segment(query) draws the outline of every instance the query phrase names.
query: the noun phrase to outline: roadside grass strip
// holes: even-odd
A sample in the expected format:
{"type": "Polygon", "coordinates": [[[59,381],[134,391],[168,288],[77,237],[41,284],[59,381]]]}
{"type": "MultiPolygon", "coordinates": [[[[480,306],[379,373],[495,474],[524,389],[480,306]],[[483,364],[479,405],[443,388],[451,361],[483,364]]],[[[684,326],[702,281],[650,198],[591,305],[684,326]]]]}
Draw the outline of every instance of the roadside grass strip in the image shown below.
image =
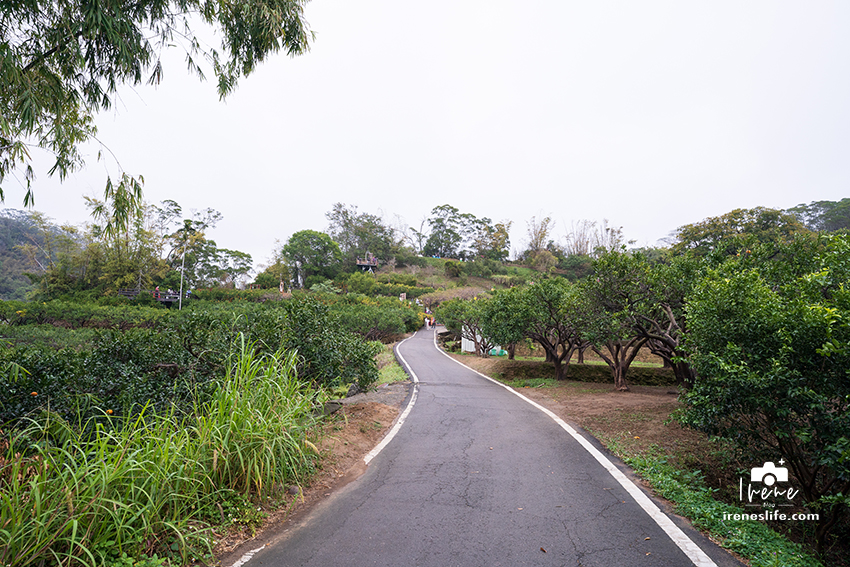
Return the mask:
{"type": "Polygon", "coordinates": [[[305,434],[313,423],[311,395],[295,375],[295,353],[259,356],[250,344],[243,344],[242,350],[231,359],[228,372],[212,400],[197,408],[197,414],[180,419],[174,414],[149,414],[145,411],[131,419],[117,419],[107,412],[96,421],[75,428],[51,413],[11,436],[0,455],[0,566],[63,565],[122,567],[132,565],[152,567],[166,560],[172,564],[211,560],[216,526],[258,519],[257,501],[273,497],[287,484],[302,482],[312,471],[314,455],[305,449],[305,434]]]}
{"type": "Polygon", "coordinates": [[[799,544],[795,543],[758,521],[725,519],[731,515],[748,513],[742,508],[714,500],[712,489],[704,485],[700,473],[681,471],[668,464],[665,458],[652,452],[628,456],[613,442],[608,446],[644,479],[648,481],[656,493],[674,504],[676,512],[688,518],[695,527],[710,533],[721,546],[734,552],[750,561],[751,567],[824,567],[822,563],[810,554],[799,544]]]}

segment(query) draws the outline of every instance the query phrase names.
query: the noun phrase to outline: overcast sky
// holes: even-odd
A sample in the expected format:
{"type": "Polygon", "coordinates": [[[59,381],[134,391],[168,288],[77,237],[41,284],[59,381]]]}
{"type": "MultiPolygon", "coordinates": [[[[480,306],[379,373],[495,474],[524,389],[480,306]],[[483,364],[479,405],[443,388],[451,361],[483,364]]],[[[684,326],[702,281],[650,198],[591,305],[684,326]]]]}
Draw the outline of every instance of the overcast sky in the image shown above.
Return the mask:
{"type": "MultiPolygon", "coordinates": [[[[558,237],[566,233],[573,221],[607,219],[640,245],[654,245],[679,226],[743,207],[785,208],[815,200],[840,200],[850,193],[850,1],[705,1],[437,0],[415,3],[392,0],[312,0],[305,15],[317,36],[309,54],[293,59],[278,54],[266,62],[224,102],[219,102],[213,82],[201,82],[186,73],[180,50],[170,52],[161,86],[121,90],[115,108],[98,117],[99,139],[118,157],[96,161],[97,145],[86,146],[91,162],[60,185],[37,170],[35,208],[62,222],[82,223],[88,220],[82,195],[101,196],[107,173],[116,178],[120,169],[145,176],[145,199],[155,203],[171,198],[188,210],[215,207],[225,218],[211,235],[219,246],[251,253],[257,265],[268,261],[276,242],[301,229],[326,230],[325,214],[335,202],[351,203],[392,223],[396,214],[416,228],[433,207],[446,203],[480,217],[513,221],[512,248],[522,250],[529,218],[552,216],[558,237]]],[[[8,183],[5,206],[20,209],[23,192],[8,183]]]]}

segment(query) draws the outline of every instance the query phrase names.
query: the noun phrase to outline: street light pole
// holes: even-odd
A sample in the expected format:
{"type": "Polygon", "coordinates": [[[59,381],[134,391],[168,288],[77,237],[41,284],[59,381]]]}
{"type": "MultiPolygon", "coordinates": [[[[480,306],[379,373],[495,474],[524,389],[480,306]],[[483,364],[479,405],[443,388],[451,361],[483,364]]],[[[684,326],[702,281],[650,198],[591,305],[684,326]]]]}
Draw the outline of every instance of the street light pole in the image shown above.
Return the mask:
{"type": "Polygon", "coordinates": [[[186,247],[185,234],[184,236],[184,244],[182,257],[181,264],[181,272],[180,287],[178,305],[178,310],[182,310],[183,285],[185,266],[185,255],[186,247]]]}
{"type": "Polygon", "coordinates": [[[181,269],[180,290],[179,295],[178,310],[182,310],[183,286],[185,270],[185,258],[188,236],[197,232],[192,226],[192,221],[185,219],[183,227],[183,239],[184,237],[183,250],[181,264],[181,269]]]}

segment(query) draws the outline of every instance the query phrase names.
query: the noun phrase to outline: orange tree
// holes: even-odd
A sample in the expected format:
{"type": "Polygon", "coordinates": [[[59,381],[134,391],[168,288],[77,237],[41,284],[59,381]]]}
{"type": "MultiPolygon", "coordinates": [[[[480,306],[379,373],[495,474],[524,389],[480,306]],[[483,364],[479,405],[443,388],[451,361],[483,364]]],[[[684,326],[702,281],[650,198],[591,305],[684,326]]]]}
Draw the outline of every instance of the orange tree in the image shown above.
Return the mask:
{"type": "Polygon", "coordinates": [[[484,315],[487,304],[492,300],[485,297],[477,297],[470,300],[456,298],[441,303],[435,310],[436,318],[457,336],[470,341],[475,345],[476,355],[486,358],[495,344],[483,329],[484,315]]]}
{"type": "MultiPolygon", "coordinates": [[[[685,298],[704,274],[707,264],[691,255],[675,257],[665,262],[652,262],[640,252],[610,251],[593,261],[593,272],[587,280],[587,291],[594,309],[602,314],[600,322],[605,324],[608,338],[601,343],[609,352],[610,364],[620,360],[613,368],[614,374],[627,371],[626,362],[635,355],[634,348],[646,345],[652,353],[663,359],[672,368],[679,385],[691,386],[695,379],[694,371],[688,362],[681,344],[686,329],[685,298]]],[[[620,388],[620,379],[616,379],[620,388]]]]}
{"type": "Polygon", "coordinates": [[[810,242],[774,247],[775,254],[786,253],[789,262],[769,262],[759,253],[753,253],[754,258],[737,256],[715,268],[695,289],[686,306],[689,325],[686,343],[691,352],[690,359],[699,374],[695,384],[682,398],[686,406],[680,420],[688,426],[732,440],[753,463],[786,460],[807,506],[820,515],[815,530],[816,550],[824,550],[830,531],[846,512],[850,496],[850,300],[850,239],[847,235],[821,236],[814,248],[810,242]],[[793,252],[802,245],[813,252],[806,256],[797,256],[793,252]]]}
{"type": "Polygon", "coordinates": [[[584,342],[579,330],[578,315],[583,311],[578,305],[580,298],[578,288],[564,278],[548,278],[526,286],[521,296],[521,308],[519,312],[525,319],[523,323],[526,337],[540,344],[546,354],[547,362],[551,362],[555,369],[557,380],[565,379],[568,365],[572,355],[584,342]]]}

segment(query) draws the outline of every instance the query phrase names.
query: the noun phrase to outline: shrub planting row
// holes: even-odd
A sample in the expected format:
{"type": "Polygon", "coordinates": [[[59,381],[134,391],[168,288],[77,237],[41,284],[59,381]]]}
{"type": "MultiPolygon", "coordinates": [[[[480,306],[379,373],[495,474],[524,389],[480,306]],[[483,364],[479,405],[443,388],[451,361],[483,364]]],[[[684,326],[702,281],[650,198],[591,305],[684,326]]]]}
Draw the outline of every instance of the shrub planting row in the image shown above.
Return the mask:
{"type": "Polygon", "coordinates": [[[147,405],[157,412],[173,410],[180,414],[190,413],[194,404],[208,399],[225,370],[225,362],[233,347],[234,337],[245,336],[259,353],[275,352],[281,348],[296,351],[298,378],[317,387],[331,387],[353,383],[366,390],[378,378],[374,358],[376,347],[346,329],[339,314],[333,313],[328,305],[309,295],[298,295],[291,300],[268,305],[252,303],[198,305],[179,311],[164,311],[164,316],[151,319],[150,327],[96,330],[89,344],[56,349],[46,343],[19,343],[0,349],[0,365],[8,370],[0,375],[0,391],[8,392],[0,402],[0,423],[14,421],[47,408],[70,421],[84,421],[104,409],[119,415],[134,415],[147,405]]]}

